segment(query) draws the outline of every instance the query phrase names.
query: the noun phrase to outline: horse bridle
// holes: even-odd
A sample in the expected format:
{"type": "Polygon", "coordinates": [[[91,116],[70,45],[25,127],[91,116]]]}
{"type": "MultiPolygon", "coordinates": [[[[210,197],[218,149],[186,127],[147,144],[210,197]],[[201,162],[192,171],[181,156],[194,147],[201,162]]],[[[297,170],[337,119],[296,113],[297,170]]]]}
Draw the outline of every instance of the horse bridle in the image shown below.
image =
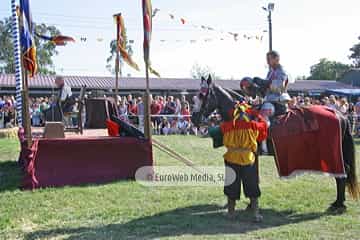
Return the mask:
{"type": "Polygon", "coordinates": [[[215,99],[216,104],[217,102],[217,97],[215,93],[214,92],[213,85],[209,86],[208,90],[205,96],[203,96],[204,101],[202,101],[202,102],[199,113],[203,116],[205,115],[203,114],[208,112],[205,112],[210,110],[208,110],[209,100],[209,96],[213,94],[215,99]]]}

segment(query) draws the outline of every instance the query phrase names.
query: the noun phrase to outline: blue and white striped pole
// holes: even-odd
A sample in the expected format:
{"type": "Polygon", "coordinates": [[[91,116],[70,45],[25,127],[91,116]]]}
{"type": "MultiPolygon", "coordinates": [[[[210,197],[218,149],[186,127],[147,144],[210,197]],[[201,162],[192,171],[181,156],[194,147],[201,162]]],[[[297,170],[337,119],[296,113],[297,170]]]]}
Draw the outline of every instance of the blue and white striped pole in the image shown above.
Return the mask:
{"type": "Polygon", "coordinates": [[[11,0],[12,22],[13,43],[14,47],[15,72],[16,86],[16,96],[17,118],[19,127],[23,127],[22,114],[22,78],[21,57],[21,49],[20,45],[19,28],[18,18],[17,14],[16,5],[16,0],[11,0]]]}

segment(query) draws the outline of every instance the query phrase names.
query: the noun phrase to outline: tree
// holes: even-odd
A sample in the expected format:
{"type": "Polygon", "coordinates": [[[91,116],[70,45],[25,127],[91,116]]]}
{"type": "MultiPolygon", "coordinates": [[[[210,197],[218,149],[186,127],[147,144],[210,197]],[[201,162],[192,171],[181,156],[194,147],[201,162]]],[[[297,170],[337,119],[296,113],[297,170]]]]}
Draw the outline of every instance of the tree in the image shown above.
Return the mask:
{"type": "Polygon", "coordinates": [[[311,66],[311,76],[307,78],[310,80],[337,80],[342,77],[342,75],[346,72],[350,70],[351,66],[346,64],[340,63],[342,62],[331,61],[325,58],[321,58],[318,64],[311,66]]]}
{"type": "MultiPolygon", "coordinates": [[[[45,41],[38,38],[35,38],[35,44],[37,48],[37,56],[38,72],[42,74],[49,75],[55,75],[56,73],[54,69],[53,58],[53,56],[58,55],[58,51],[56,49],[56,45],[48,41],[45,41]]],[[[59,30],[54,26],[48,26],[44,24],[39,24],[41,25],[36,25],[35,28],[36,33],[47,36],[54,36],[59,35],[61,34],[59,30]]]]}
{"type": "Polygon", "coordinates": [[[11,31],[11,25],[10,18],[6,18],[2,21],[0,21],[0,73],[14,73],[15,71],[14,59],[13,52],[13,47],[11,31]]]}
{"type": "Polygon", "coordinates": [[[192,78],[195,79],[201,79],[201,77],[206,77],[206,79],[208,75],[212,75],[214,79],[220,79],[220,77],[216,76],[215,72],[208,66],[202,66],[197,63],[196,63],[192,66],[190,74],[192,78]]]}
{"type": "Polygon", "coordinates": [[[297,81],[298,80],[305,80],[308,78],[304,75],[300,76],[298,76],[294,79],[297,81]]]}
{"type": "MultiPolygon", "coordinates": [[[[106,61],[107,63],[106,67],[110,73],[115,74],[115,65],[114,63],[116,58],[117,44],[117,40],[115,39],[110,42],[110,55],[107,59],[106,61]]],[[[126,38],[124,40],[126,44],[126,49],[130,57],[133,55],[133,51],[131,43],[133,42],[131,41],[130,41],[126,38]]],[[[120,76],[122,76],[122,68],[124,65],[124,63],[120,55],[120,67],[121,65],[120,72],[120,76]]],[[[124,31],[126,32],[126,28],[124,31]]],[[[126,36],[126,34],[124,35],[126,36]]]]}
{"type": "MultiPolygon", "coordinates": [[[[13,42],[11,28],[11,18],[5,18],[4,20],[0,20],[0,73],[15,73],[15,69],[13,51],[13,42]]],[[[48,41],[44,41],[39,39],[40,38],[35,37],[35,45],[37,49],[37,53],[38,73],[45,74],[56,74],[54,68],[53,60],[53,56],[57,55],[56,46],[52,43],[48,41]]],[[[44,24],[35,25],[35,31],[39,34],[49,36],[60,35],[60,31],[56,27],[52,26],[48,26],[44,24]]]]}
{"type": "MultiPolygon", "coordinates": [[[[352,52],[349,58],[352,60],[353,60],[354,67],[359,68],[360,68],[360,42],[356,44],[349,50],[352,52]]],[[[360,40],[360,36],[359,35],[358,40],[360,40]]]]}

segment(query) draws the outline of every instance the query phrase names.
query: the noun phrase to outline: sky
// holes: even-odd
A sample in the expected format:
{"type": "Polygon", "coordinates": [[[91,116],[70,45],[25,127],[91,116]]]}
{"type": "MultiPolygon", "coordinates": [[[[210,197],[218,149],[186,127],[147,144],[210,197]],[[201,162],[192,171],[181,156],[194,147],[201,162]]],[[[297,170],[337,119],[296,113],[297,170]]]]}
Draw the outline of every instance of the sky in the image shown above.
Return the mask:
{"type": "MultiPolygon", "coordinates": [[[[161,9],[153,20],[153,31],[151,47],[151,59],[153,67],[164,77],[175,78],[191,77],[191,69],[193,65],[207,66],[222,79],[237,79],[247,76],[265,76],[267,71],[265,55],[268,50],[268,33],[262,32],[268,28],[267,14],[261,7],[267,5],[268,1],[255,0],[152,0],[153,8],[161,9]],[[248,36],[264,35],[263,41],[243,39],[244,33],[248,36]],[[203,25],[212,27],[218,31],[207,31],[194,27],[203,25]],[[240,37],[237,42],[227,32],[239,33],[240,37]],[[176,21],[170,18],[169,13],[176,16],[176,21]],[[183,18],[187,21],[183,25],[179,18],[183,18]]],[[[133,40],[134,60],[142,67],[139,73],[127,66],[123,66],[123,75],[144,76],[143,52],[142,47],[143,36],[141,0],[63,0],[59,1],[39,0],[31,0],[33,22],[54,25],[65,35],[72,36],[78,41],[63,47],[58,47],[59,55],[54,58],[56,73],[64,75],[99,76],[112,76],[106,68],[106,60],[109,55],[109,42],[116,37],[115,24],[112,15],[119,12],[124,16],[128,39],[133,40]],[[87,38],[85,43],[80,38],[87,38]]],[[[333,1],[325,0],[274,0],[275,8],[273,15],[273,48],[280,53],[282,64],[292,78],[309,74],[310,66],[318,62],[320,58],[324,58],[349,63],[350,47],[357,43],[360,30],[357,26],[360,21],[360,0],[352,0],[333,1]]],[[[0,0],[0,19],[10,15],[10,0],[0,0]]]]}

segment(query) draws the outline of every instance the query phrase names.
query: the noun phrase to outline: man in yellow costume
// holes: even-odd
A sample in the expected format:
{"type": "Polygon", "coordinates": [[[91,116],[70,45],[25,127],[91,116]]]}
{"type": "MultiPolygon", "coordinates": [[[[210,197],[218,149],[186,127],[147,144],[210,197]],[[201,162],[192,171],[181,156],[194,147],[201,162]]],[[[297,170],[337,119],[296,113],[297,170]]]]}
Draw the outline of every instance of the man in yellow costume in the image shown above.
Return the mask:
{"type": "Polygon", "coordinates": [[[220,126],[223,137],[223,143],[227,150],[224,156],[225,164],[226,168],[224,193],[227,197],[228,201],[227,205],[229,217],[234,217],[235,211],[236,201],[240,199],[241,189],[241,183],[243,186],[243,190],[246,197],[250,199],[250,203],[246,209],[250,211],[254,214],[254,221],[259,222],[263,220],[261,214],[260,216],[258,199],[261,195],[258,176],[257,165],[255,162],[258,144],[260,142],[266,139],[267,135],[267,125],[265,120],[256,112],[251,110],[249,106],[240,103],[235,106],[233,113],[233,120],[224,122],[220,126]],[[230,175],[234,171],[236,174],[235,182],[229,183],[230,175]]]}

